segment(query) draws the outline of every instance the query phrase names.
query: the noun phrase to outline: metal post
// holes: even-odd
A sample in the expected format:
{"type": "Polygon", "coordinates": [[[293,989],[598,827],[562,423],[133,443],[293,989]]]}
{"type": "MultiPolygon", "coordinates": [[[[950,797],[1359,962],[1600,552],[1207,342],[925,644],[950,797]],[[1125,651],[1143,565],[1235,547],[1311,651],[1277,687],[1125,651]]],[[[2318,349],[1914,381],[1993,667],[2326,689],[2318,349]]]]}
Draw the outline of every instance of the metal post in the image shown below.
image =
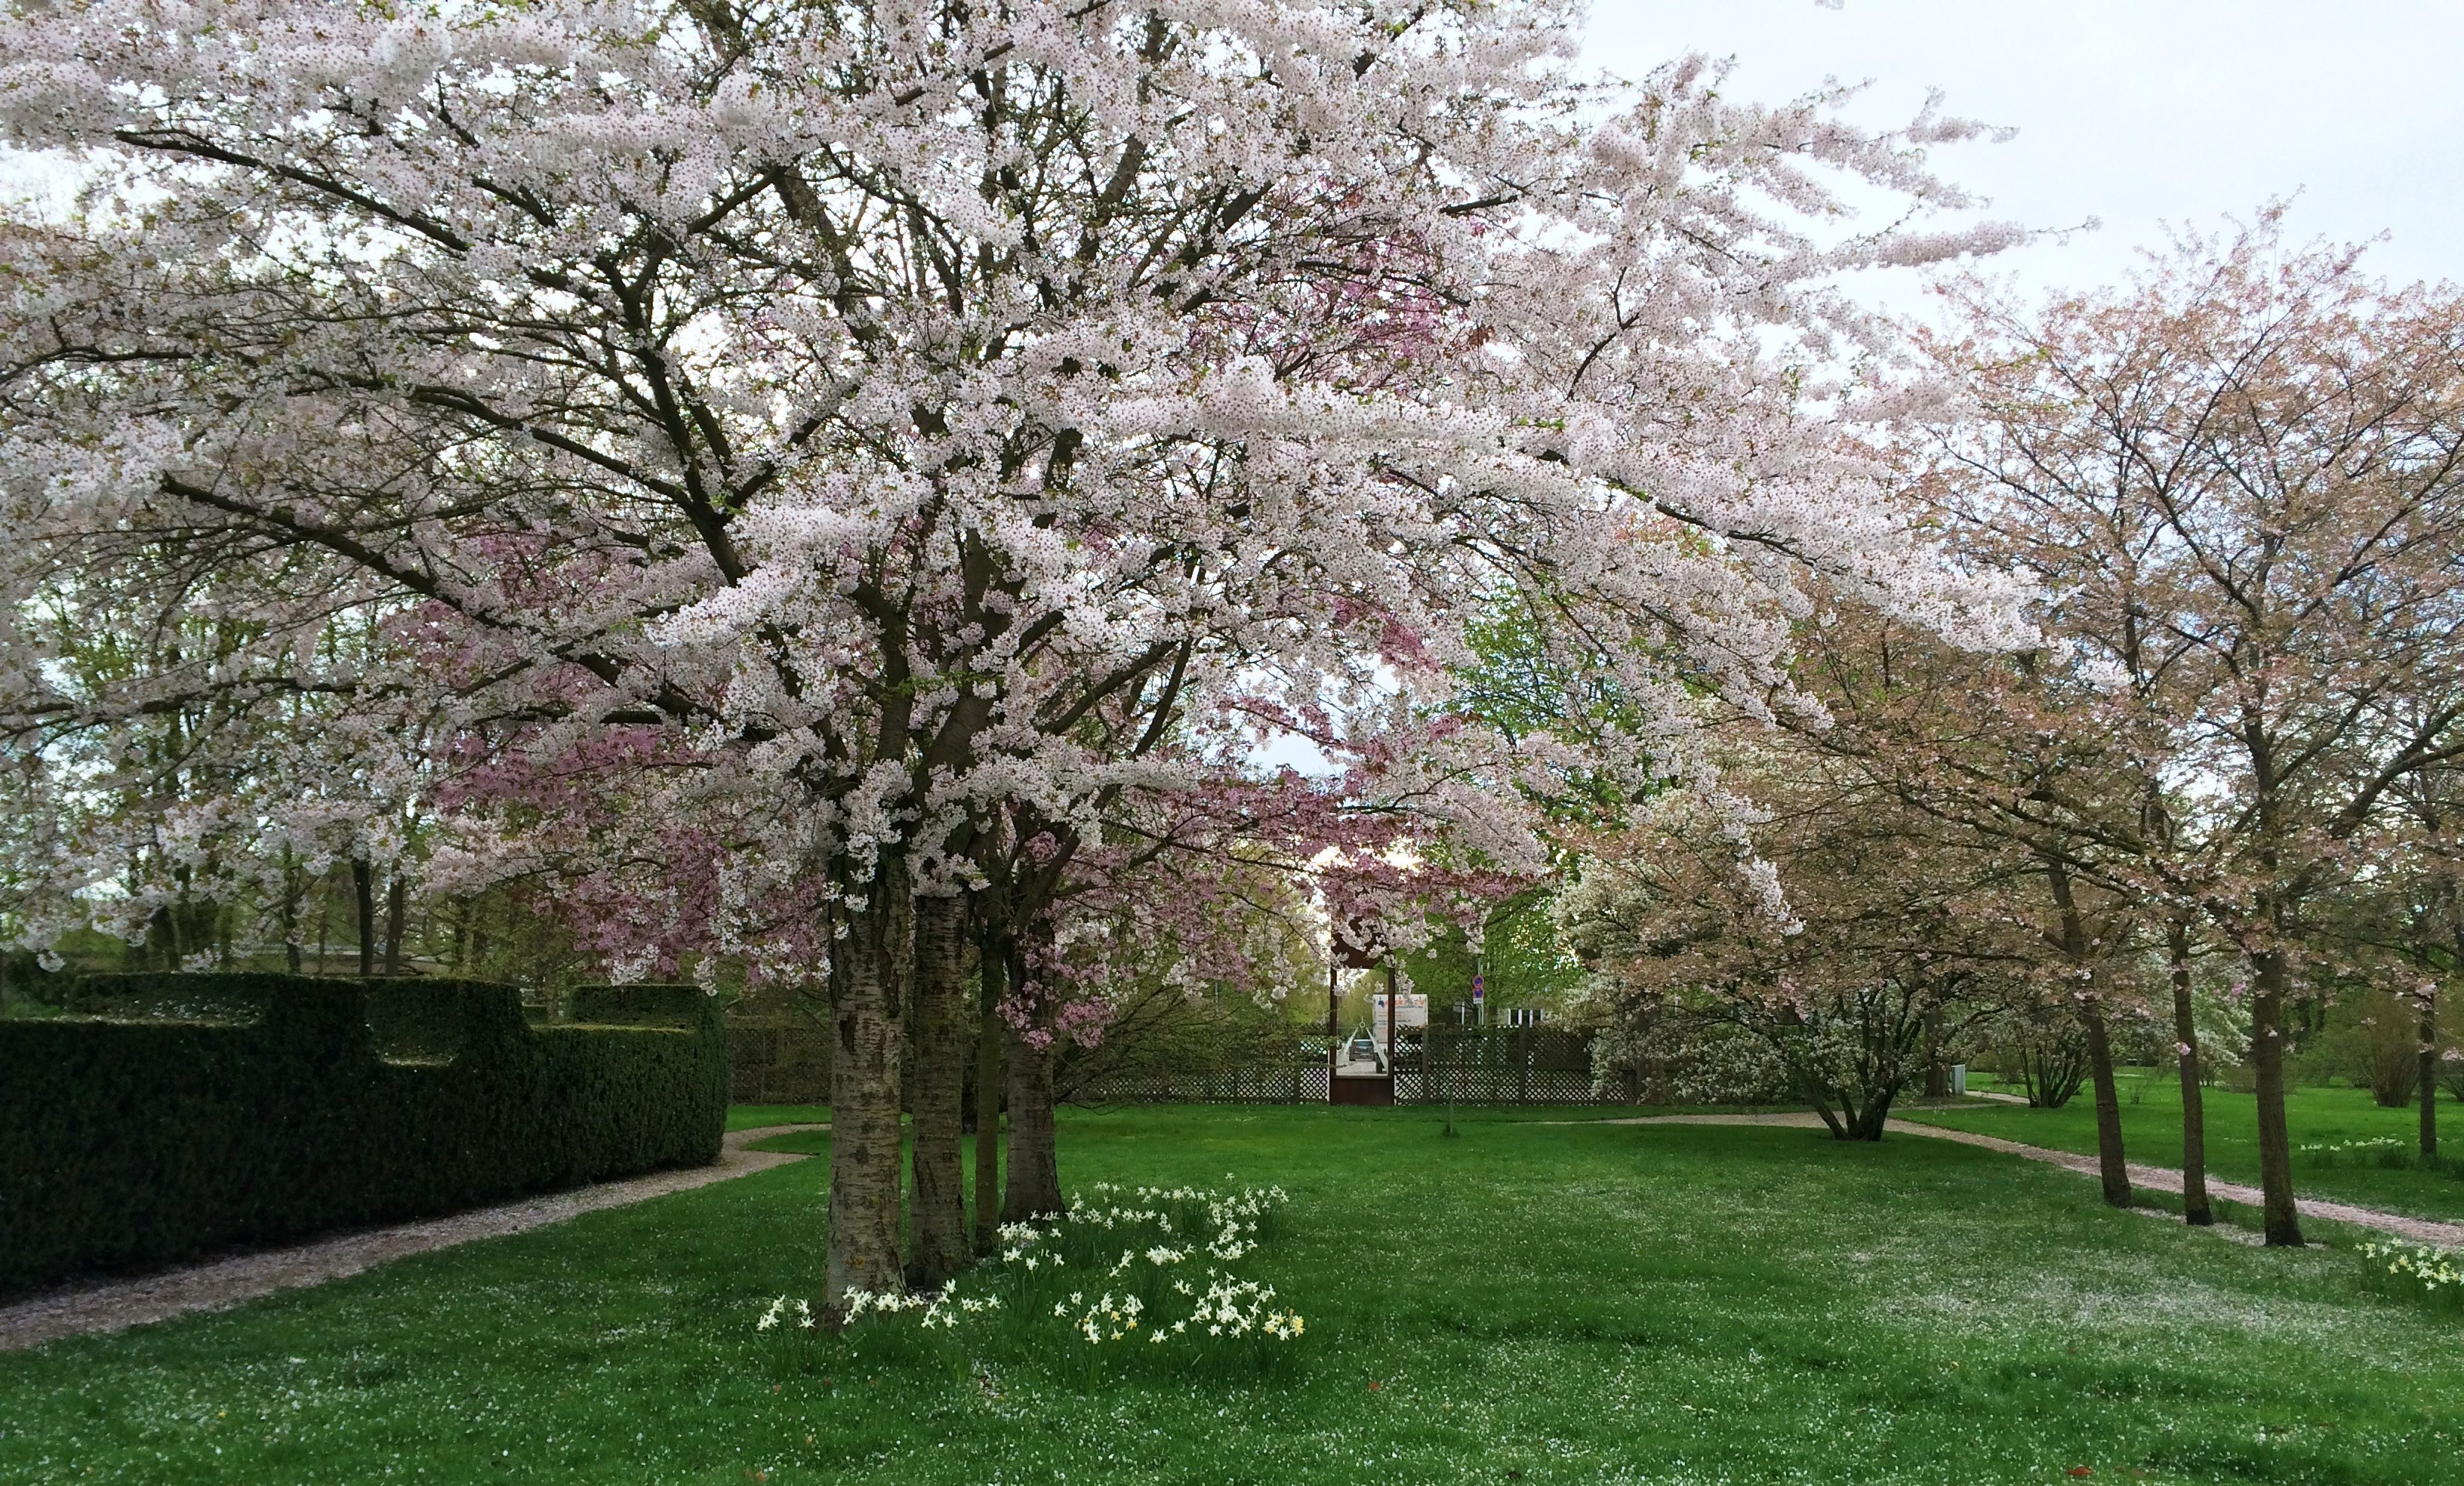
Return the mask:
{"type": "Polygon", "coordinates": [[[1335,1081],[1340,1047],[1337,1018],[1336,986],[1338,971],[1334,943],[1330,939],[1329,995],[1327,1026],[1330,1039],[1329,1056],[1330,1087],[1329,1092],[1330,1104],[1335,1102],[1335,1081]]]}

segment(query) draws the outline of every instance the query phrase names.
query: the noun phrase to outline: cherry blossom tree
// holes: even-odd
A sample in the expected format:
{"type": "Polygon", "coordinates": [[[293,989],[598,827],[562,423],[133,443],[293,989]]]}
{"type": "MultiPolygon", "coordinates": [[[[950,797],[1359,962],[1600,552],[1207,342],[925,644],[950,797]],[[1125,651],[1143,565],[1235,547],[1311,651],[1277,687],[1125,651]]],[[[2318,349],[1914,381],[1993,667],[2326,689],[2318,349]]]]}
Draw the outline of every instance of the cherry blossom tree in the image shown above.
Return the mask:
{"type": "MultiPolygon", "coordinates": [[[[1786,649],[1808,573],[1929,624],[1996,630],[2003,593],[1944,570],[1837,435],[1845,405],[1808,368],[1869,342],[1873,328],[1827,286],[1841,271],[1992,247],[2008,233],[1840,232],[1842,177],[1929,208],[1968,204],[1927,171],[1925,149],[1976,130],[1928,115],[1886,136],[1843,126],[1827,93],[1774,110],[1733,103],[1699,61],[1606,92],[1570,81],[1564,5],[1239,0],[1213,5],[583,3],[408,12],[260,0],[229,7],[99,0],[11,9],[0,35],[0,140],[53,155],[79,185],[73,212],[11,220],[1,240],[0,490],[11,540],[0,575],[11,624],[0,692],[14,756],[38,776],[70,744],[178,706],[210,712],[227,740],[307,698],[325,724],[299,755],[320,778],[348,778],[421,738],[459,838],[429,868],[439,883],[548,874],[620,971],[716,954],[828,987],[837,1037],[826,1301],[900,1281],[900,1021],[913,972],[947,1020],[951,897],[985,883],[978,842],[1024,806],[1045,819],[1023,839],[1098,841],[1108,799],[1177,782],[1138,740],[1260,691],[1297,718],[1385,695],[1434,708],[1484,595],[1535,595],[1559,663],[1614,677],[1640,730],[1584,743],[1606,776],[1718,788],[1693,721],[1700,695],[1750,714],[1787,705],[1786,649]],[[48,603],[177,627],[209,611],[231,642],[143,672],[64,688],[44,639],[14,618],[48,603]]],[[[279,823],[288,792],[257,789],[251,809],[279,823]]]]}
{"type": "MultiPolygon", "coordinates": [[[[2138,1010],[2132,966],[2145,907],[2134,877],[2150,791],[2129,726],[2139,717],[2106,666],[2064,637],[2005,653],[1962,651],[1927,635],[1846,606],[1827,612],[1806,644],[1801,686],[1825,707],[1819,726],[1797,730],[1802,746],[1888,801],[1890,809],[1925,816],[1931,826],[1910,834],[1910,850],[1944,861],[1934,870],[1998,886],[1969,907],[2004,919],[2007,993],[2036,998],[2076,1029],[2094,1088],[2104,1196],[2119,1207],[2131,1201],[2109,1027],[2113,1015],[2138,1010]]],[[[1963,523],[1958,545],[1968,557],[2045,577],[2043,546],[2059,555],[2077,550],[2026,522],[1963,523]]],[[[2060,616],[2079,589],[2039,587],[2039,620],[2060,616]]]]}
{"type": "Polygon", "coordinates": [[[2419,1109],[2417,1148],[2425,1157],[2438,1153],[2436,1104],[2442,1050],[2441,1009],[2464,961],[2464,842],[2458,840],[2464,806],[2457,794],[2464,777],[2453,763],[2418,771],[2389,792],[2395,807],[2376,828],[2394,839],[2368,843],[2368,859],[2377,869],[2367,882],[2346,885],[2329,915],[2328,930],[2368,969],[2383,971],[2395,1007],[2410,1014],[2409,1041],[2417,1061],[2412,1078],[2419,1109]]]}
{"type": "Polygon", "coordinates": [[[1548,866],[1512,791],[1494,788],[1523,763],[1513,749],[1449,713],[1416,717],[1399,697],[1384,697],[1342,719],[1319,710],[1302,718],[1257,698],[1238,698],[1211,720],[1181,732],[1169,788],[1104,792],[1098,832],[1089,836],[1020,804],[984,840],[1002,848],[980,860],[984,882],[974,897],[985,923],[986,987],[1004,1040],[1012,1135],[1002,1214],[1011,1222],[1056,1211],[1062,1201],[1052,1129],[1055,1063],[1068,1044],[1090,1045],[1107,1030],[1125,984],[1133,993],[1156,973],[1279,995],[1283,956],[1257,951],[1261,920],[1280,923],[1275,944],[1297,932],[1322,940],[1326,924],[1379,924],[1399,950],[1420,943],[1434,915],[1476,924],[1487,906],[1548,866]],[[1309,740],[1331,771],[1308,777],[1288,769],[1265,776],[1250,765],[1261,732],[1309,740]],[[1298,902],[1316,926],[1294,923],[1298,902]]]}
{"type": "Polygon", "coordinates": [[[2126,291],[2057,300],[2033,313],[1971,294],[1971,338],[1945,351],[1967,365],[1978,418],[1950,427],[1942,467],[1959,509],[1980,526],[2029,531],[2033,564],[2058,600],[2047,626],[2105,672],[2128,720],[2109,734],[2136,752],[2148,793],[2142,811],[2073,810],[2070,826],[2118,848],[2104,857],[2146,903],[2172,916],[2193,912],[2248,962],[2267,1235],[2271,1243],[2299,1243],[2284,1113],[2286,1007],[2332,939],[2321,917],[2340,887],[2378,873],[2406,782],[2464,756],[2464,706],[2453,688],[2464,645],[2464,302],[2451,291],[2391,290],[2364,276],[2354,252],[2283,247],[2273,211],[2228,240],[2183,239],[2126,291]]]}
{"type": "Polygon", "coordinates": [[[1599,839],[1559,906],[1564,933],[1593,977],[1592,1010],[1616,1044],[1638,1050],[1654,1038],[1719,1047],[1688,1033],[1719,1032],[1759,1052],[1788,1087],[1811,1103],[1837,1140],[1881,1140],[1892,1104],[1922,1075],[1933,1042],[1957,1037],[2005,1000],[2025,971],[2024,933],[2007,902],[2029,868],[2018,854],[1991,849],[1896,798],[1891,790],[1795,741],[1741,754],[1738,764],[1765,817],[1741,833],[1688,794],[1655,800],[1633,827],[1599,839]]]}

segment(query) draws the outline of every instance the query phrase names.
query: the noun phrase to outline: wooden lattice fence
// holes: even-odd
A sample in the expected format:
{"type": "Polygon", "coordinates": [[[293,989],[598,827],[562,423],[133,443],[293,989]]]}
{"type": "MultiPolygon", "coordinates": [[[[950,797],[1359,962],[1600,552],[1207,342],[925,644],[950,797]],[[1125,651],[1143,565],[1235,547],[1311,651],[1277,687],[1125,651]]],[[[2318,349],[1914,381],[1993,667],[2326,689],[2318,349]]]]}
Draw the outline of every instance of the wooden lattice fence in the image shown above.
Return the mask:
{"type": "Polygon", "coordinates": [[[731,1102],[740,1104],[825,1104],[830,1098],[830,1034],[827,1025],[807,1017],[731,1018],[726,1025],[729,1055],[731,1102]]]}
{"type": "MultiPolygon", "coordinates": [[[[1617,1076],[1604,1089],[1595,1082],[1589,1038],[1581,1033],[1548,1027],[1435,1027],[1407,1035],[1395,1051],[1396,1102],[1400,1104],[1558,1104],[1633,1102],[1638,1096],[1629,1078],[1617,1076]]],[[[1072,1093],[1072,1102],[1102,1104],[1155,1103],[1266,1104],[1325,1103],[1329,1095],[1329,1070],[1322,1061],[1291,1065],[1190,1071],[1121,1073],[1095,1078],[1072,1093]]]]}
{"type": "MultiPolygon", "coordinates": [[[[1408,1034],[1397,1048],[1395,1095],[1399,1104],[1559,1104],[1635,1102],[1639,1096],[1631,1079],[1618,1075],[1602,1087],[1595,1079],[1587,1036],[1555,1027],[1466,1027],[1439,1025],[1408,1034]]],[[[1150,1104],[1323,1104],[1329,1100],[1329,1070],[1324,1060],[1202,1067],[1155,1067],[1151,1063],[1094,1074],[1063,1089],[1067,1103],[1096,1105],[1150,1104]]],[[[726,1028],[730,1059],[730,1099],[742,1104],[821,1104],[829,1099],[831,1044],[828,1026],[815,1019],[793,1016],[730,1018],[726,1028]]]]}
{"type": "Polygon", "coordinates": [[[1293,1104],[1328,1102],[1330,1070],[1324,1062],[1304,1064],[1206,1070],[1178,1073],[1139,1072],[1105,1075],[1091,1080],[1070,1094],[1073,1103],[1098,1105],[1144,1104],[1293,1104]]]}
{"type": "Polygon", "coordinates": [[[1396,1061],[1397,1103],[1458,1103],[1487,1104],[1546,1104],[1629,1102],[1634,1095],[1621,1077],[1599,1088],[1593,1064],[1590,1038],[1580,1032],[1544,1026],[1472,1027],[1439,1025],[1427,1027],[1416,1044],[1398,1048],[1396,1061]]]}

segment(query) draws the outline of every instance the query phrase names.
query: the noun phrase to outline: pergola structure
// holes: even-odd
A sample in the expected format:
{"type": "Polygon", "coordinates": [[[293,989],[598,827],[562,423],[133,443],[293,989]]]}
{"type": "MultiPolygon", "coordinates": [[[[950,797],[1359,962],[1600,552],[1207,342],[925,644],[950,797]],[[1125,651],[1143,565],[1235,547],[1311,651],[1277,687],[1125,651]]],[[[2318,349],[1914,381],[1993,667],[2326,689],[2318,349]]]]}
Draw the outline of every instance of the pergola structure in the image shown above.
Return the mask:
{"type": "Polygon", "coordinates": [[[1397,1020],[1397,970],[1391,951],[1384,948],[1373,926],[1348,924],[1338,926],[1331,934],[1329,968],[1329,1084],[1331,1104],[1381,1106],[1395,1104],[1395,1037],[1397,1020]],[[1383,966],[1386,983],[1385,1048],[1381,1072],[1368,1075],[1343,1072],[1343,1039],[1338,1021],[1339,976],[1342,970],[1373,970],[1383,966]]]}

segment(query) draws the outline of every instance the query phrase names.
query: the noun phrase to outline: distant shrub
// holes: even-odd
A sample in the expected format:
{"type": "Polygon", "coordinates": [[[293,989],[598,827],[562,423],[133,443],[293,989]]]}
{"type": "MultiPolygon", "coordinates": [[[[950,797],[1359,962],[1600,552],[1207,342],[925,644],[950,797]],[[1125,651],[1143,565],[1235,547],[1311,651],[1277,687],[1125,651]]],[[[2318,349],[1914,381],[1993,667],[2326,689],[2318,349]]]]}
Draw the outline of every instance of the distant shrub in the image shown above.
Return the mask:
{"type": "Polygon", "coordinates": [[[2305,1144],[2298,1147],[2298,1153],[2312,1165],[2322,1167],[2347,1166],[2402,1169],[2413,1164],[2414,1148],[2406,1141],[2392,1135],[2327,1143],[2305,1144]]]}
{"type": "Polygon", "coordinates": [[[2343,1075],[2358,1086],[2367,1088],[2378,1105],[2397,1108],[2410,1102],[2419,1087],[2419,1013],[2414,1006],[2386,990],[2372,990],[2338,1007],[2337,1023],[2322,1040],[2323,1071],[2343,1075]]]}
{"type": "Polygon", "coordinates": [[[2307,1144],[2299,1147],[2296,1153],[2307,1164],[2319,1167],[2357,1167],[2388,1169],[2418,1169],[2464,1179],[2464,1160],[2443,1154],[2423,1155],[2412,1139],[2385,1136],[2328,1143],[2307,1144]]]}

